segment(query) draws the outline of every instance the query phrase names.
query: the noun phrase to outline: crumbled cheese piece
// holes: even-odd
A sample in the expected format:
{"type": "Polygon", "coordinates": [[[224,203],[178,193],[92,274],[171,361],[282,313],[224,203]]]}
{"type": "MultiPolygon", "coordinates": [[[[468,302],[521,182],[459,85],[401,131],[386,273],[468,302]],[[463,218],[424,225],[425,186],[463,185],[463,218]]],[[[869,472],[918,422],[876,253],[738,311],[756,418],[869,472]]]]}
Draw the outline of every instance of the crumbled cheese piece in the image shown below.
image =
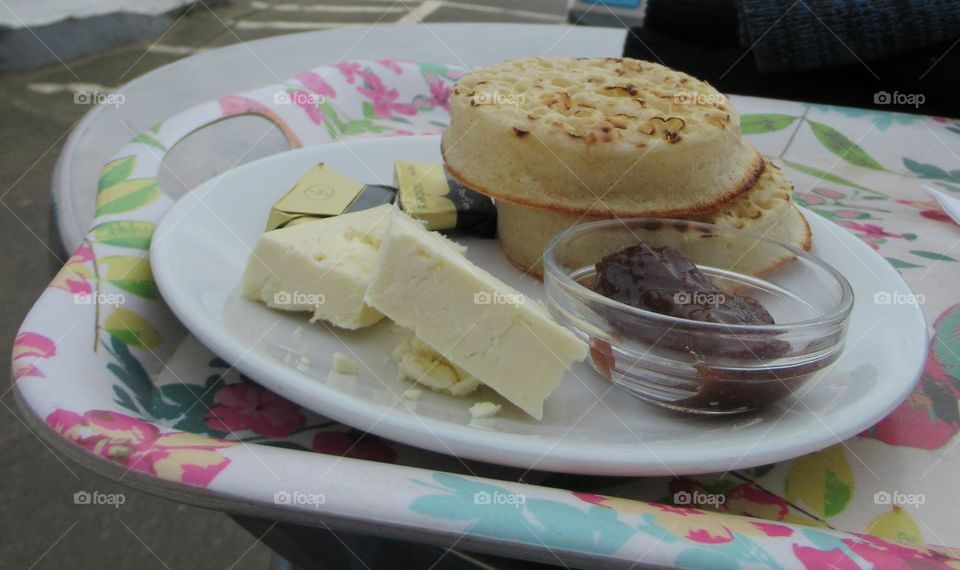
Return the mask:
{"type": "Polygon", "coordinates": [[[398,363],[399,378],[403,380],[409,380],[435,391],[459,397],[472,393],[479,387],[479,381],[454,365],[424,343],[411,336],[407,336],[401,340],[392,353],[392,359],[398,363]]]}
{"type": "Polygon", "coordinates": [[[470,407],[469,411],[473,419],[481,419],[493,417],[501,410],[502,406],[491,402],[479,402],[470,407]]]}
{"type": "Polygon", "coordinates": [[[343,374],[347,374],[356,375],[359,371],[359,367],[356,361],[338,352],[333,354],[333,367],[336,372],[343,374]]]}

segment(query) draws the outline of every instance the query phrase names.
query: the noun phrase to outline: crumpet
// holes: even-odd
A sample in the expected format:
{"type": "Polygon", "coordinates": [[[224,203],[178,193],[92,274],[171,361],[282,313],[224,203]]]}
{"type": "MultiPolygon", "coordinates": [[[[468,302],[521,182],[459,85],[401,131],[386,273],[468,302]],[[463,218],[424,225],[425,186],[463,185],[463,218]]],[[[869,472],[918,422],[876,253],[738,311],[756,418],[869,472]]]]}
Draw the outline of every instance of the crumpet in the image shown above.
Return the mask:
{"type": "MultiPolygon", "coordinates": [[[[782,171],[771,162],[767,162],[764,172],[757,184],[746,193],[723,205],[713,213],[683,218],[753,233],[807,250],[811,248],[812,238],[810,229],[803,215],[791,201],[793,187],[782,171]]],[[[613,217],[575,214],[534,208],[499,200],[497,204],[498,214],[498,236],[503,253],[516,267],[542,278],[542,257],[545,246],[555,235],[577,224],[613,217]]],[[[743,272],[758,276],[771,272],[789,261],[788,259],[768,259],[761,253],[728,250],[712,239],[710,245],[714,256],[719,256],[718,261],[736,262],[743,272]],[[726,260],[723,256],[743,256],[740,260],[726,260]]]]}
{"type": "Polygon", "coordinates": [[[537,58],[508,61],[471,72],[457,81],[451,99],[451,121],[442,138],[442,151],[448,172],[461,183],[482,193],[517,204],[573,213],[590,210],[604,216],[683,216],[708,212],[752,187],[763,170],[763,160],[756,150],[741,139],[739,116],[727,98],[706,83],[662,65],[628,58],[600,59],[537,58]]]}

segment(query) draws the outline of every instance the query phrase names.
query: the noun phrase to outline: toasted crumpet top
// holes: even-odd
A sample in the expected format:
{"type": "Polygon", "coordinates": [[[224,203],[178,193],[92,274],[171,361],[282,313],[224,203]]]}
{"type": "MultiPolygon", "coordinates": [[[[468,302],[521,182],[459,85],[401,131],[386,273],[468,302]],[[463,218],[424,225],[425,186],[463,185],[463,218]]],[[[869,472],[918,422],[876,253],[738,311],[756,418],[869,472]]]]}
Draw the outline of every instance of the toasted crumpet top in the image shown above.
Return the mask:
{"type": "Polygon", "coordinates": [[[448,172],[461,183],[489,196],[525,205],[574,213],[592,210],[624,216],[678,216],[709,212],[753,186],[764,166],[760,154],[740,136],[739,116],[726,97],[704,82],[658,64],[632,59],[537,58],[508,61],[474,71],[457,80],[451,99],[451,119],[440,144],[448,172]]]}
{"type": "Polygon", "coordinates": [[[688,75],[655,63],[626,58],[588,59],[553,58],[512,60],[472,72],[458,81],[453,97],[466,99],[470,106],[494,105],[508,113],[516,124],[517,136],[523,136],[524,125],[561,132],[572,138],[582,138],[588,144],[610,143],[639,147],[651,145],[658,139],[670,144],[680,144],[687,138],[701,138],[718,129],[739,129],[739,116],[726,97],[711,86],[688,75]]]}

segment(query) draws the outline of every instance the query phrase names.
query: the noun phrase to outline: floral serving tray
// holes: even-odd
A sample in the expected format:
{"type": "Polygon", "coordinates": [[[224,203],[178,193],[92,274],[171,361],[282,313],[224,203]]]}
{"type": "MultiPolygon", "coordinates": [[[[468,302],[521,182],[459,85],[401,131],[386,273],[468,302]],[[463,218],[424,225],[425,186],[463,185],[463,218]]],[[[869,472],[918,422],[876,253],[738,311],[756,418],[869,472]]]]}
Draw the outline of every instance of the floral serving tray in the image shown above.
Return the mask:
{"type": "Polygon", "coordinates": [[[859,236],[900,271],[913,291],[879,291],[873,303],[919,303],[932,326],[927,367],[912,395],[886,418],[858,436],[788,462],[715,475],[617,480],[575,480],[458,460],[365,435],[307,411],[249,381],[188,335],[161,300],[150,270],[149,255],[156,225],[173,202],[156,183],[162,158],[176,142],[205,125],[241,114],[262,115],[278,125],[294,148],[343,138],[437,133],[446,125],[449,88],[463,70],[449,65],[386,60],[345,62],[300,74],[286,82],[207,103],[170,118],[134,138],[104,167],[97,193],[97,218],[87,237],[36,304],[21,327],[13,353],[15,391],[26,416],[55,449],[97,471],[149,491],[216,508],[306,523],[352,526],[368,532],[462,546],[534,559],[597,567],[642,561],[654,565],[802,566],[957,566],[960,556],[945,546],[959,543],[952,478],[960,464],[955,453],[960,372],[960,311],[956,301],[958,229],[919,188],[922,183],[960,194],[960,172],[952,149],[960,142],[960,123],[950,120],[737,97],[744,133],[766,154],[784,166],[797,187],[797,201],[859,236]],[[577,492],[532,484],[577,485],[577,492]]]}

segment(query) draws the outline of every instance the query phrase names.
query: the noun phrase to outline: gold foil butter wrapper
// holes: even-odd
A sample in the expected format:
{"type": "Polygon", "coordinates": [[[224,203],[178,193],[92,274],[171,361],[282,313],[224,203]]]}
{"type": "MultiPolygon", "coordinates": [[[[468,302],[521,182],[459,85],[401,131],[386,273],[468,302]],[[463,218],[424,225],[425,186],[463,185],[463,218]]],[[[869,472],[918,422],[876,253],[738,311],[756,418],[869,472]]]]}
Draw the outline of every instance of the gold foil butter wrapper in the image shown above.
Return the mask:
{"type": "Polygon", "coordinates": [[[441,163],[395,162],[394,179],[400,208],[413,217],[426,222],[428,230],[454,230],[481,237],[494,237],[496,233],[496,211],[493,201],[488,197],[460,184],[448,176],[441,163]]]}
{"type": "Polygon", "coordinates": [[[396,195],[395,189],[385,185],[365,185],[341,174],[322,163],[313,167],[299,179],[292,189],[274,203],[269,214],[266,231],[282,228],[318,219],[366,209],[394,202],[396,195]]]}

